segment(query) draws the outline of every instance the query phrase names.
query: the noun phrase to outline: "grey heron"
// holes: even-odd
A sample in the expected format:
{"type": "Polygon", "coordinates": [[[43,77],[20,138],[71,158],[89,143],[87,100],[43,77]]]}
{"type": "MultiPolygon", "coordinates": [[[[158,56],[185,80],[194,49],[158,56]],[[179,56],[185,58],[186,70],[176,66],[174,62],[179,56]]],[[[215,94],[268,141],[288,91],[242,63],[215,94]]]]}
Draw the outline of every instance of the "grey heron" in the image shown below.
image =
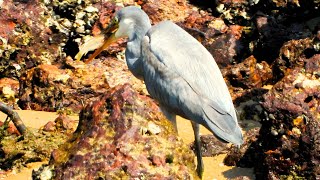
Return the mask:
{"type": "Polygon", "coordinates": [[[130,6],[117,11],[114,17],[102,35],[94,40],[89,41],[80,47],[80,51],[76,56],[77,61],[81,59],[82,55],[89,51],[99,47],[87,61],[88,62],[95,58],[98,54],[113,42],[120,38],[127,37],[128,40],[125,54],[127,65],[132,74],[138,78],[144,80],[147,89],[152,98],[157,100],[163,113],[173,124],[177,131],[176,114],[191,121],[194,132],[197,158],[197,173],[201,178],[204,170],[202,158],[199,130],[199,124],[203,125],[222,141],[229,142],[239,146],[243,143],[243,138],[241,130],[238,124],[235,109],[229,91],[221,73],[214,59],[204,46],[180,27],[170,21],[163,21],[152,27],[148,15],[138,7],[130,6]]]}

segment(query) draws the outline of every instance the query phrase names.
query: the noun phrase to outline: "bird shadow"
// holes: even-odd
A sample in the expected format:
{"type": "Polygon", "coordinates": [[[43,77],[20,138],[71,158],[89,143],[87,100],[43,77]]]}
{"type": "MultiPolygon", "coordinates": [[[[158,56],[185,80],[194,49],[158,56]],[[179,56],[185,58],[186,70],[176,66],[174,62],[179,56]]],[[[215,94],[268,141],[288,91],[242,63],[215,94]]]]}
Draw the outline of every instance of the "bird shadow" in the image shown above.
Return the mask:
{"type": "Polygon", "coordinates": [[[254,173],[254,169],[252,168],[244,168],[234,167],[230,169],[225,171],[222,173],[223,175],[226,179],[230,179],[239,178],[239,176],[242,177],[246,177],[250,179],[251,180],[251,179],[255,179],[254,173]]]}

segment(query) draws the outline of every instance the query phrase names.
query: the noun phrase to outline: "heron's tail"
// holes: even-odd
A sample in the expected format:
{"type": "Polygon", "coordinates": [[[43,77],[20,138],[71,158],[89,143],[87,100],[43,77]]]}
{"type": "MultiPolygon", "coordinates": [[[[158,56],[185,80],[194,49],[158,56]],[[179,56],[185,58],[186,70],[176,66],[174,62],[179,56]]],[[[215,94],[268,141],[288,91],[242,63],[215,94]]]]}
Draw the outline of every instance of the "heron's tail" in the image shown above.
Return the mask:
{"type": "Polygon", "coordinates": [[[216,107],[220,107],[213,104],[208,104],[210,105],[204,105],[202,109],[203,111],[203,118],[205,121],[203,125],[207,128],[213,133],[220,139],[225,141],[230,142],[238,146],[242,144],[243,144],[243,136],[240,128],[237,121],[237,118],[232,116],[232,115],[216,107]]]}

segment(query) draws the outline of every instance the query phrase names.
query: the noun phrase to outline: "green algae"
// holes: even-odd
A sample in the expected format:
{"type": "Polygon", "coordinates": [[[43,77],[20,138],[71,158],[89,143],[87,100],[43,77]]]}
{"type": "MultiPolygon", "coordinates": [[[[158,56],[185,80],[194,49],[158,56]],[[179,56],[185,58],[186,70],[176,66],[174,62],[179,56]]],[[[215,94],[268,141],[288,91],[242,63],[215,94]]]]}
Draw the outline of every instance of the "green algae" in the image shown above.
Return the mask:
{"type": "Polygon", "coordinates": [[[28,163],[35,162],[39,162],[48,161],[52,150],[57,149],[59,145],[65,142],[68,136],[65,132],[46,132],[42,130],[38,130],[32,129],[30,130],[24,135],[19,136],[15,135],[10,135],[5,132],[2,127],[0,131],[1,132],[0,143],[0,153],[2,158],[0,160],[0,168],[5,170],[14,169],[18,170],[23,167],[25,167],[28,163]]]}

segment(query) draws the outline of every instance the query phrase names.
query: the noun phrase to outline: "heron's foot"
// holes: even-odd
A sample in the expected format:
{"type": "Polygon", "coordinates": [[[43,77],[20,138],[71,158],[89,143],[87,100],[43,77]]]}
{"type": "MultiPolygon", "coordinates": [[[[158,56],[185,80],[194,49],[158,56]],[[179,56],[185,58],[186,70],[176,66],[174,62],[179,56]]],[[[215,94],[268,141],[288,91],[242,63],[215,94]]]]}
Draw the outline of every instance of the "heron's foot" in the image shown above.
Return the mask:
{"type": "Polygon", "coordinates": [[[201,145],[200,135],[199,133],[200,129],[200,125],[199,124],[192,121],[191,122],[194,131],[195,141],[195,147],[197,159],[197,173],[201,180],[202,178],[202,177],[204,170],[204,166],[202,158],[201,145]]]}
{"type": "MultiPolygon", "coordinates": [[[[197,168],[197,173],[200,179],[202,179],[203,174],[204,170],[204,168],[203,161],[201,156],[199,156],[201,157],[197,156],[197,163],[198,161],[197,168]]],[[[198,154],[200,154],[199,152],[198,154]]]]}
{"type": "Polygon", "coordinates": [[[198,157],[197,161],[198,159],[197,169],[196,170],[198,175],[200,179],[202,179],[204,171],[204,165],[201,157],[200,161],[198,157]]]}

